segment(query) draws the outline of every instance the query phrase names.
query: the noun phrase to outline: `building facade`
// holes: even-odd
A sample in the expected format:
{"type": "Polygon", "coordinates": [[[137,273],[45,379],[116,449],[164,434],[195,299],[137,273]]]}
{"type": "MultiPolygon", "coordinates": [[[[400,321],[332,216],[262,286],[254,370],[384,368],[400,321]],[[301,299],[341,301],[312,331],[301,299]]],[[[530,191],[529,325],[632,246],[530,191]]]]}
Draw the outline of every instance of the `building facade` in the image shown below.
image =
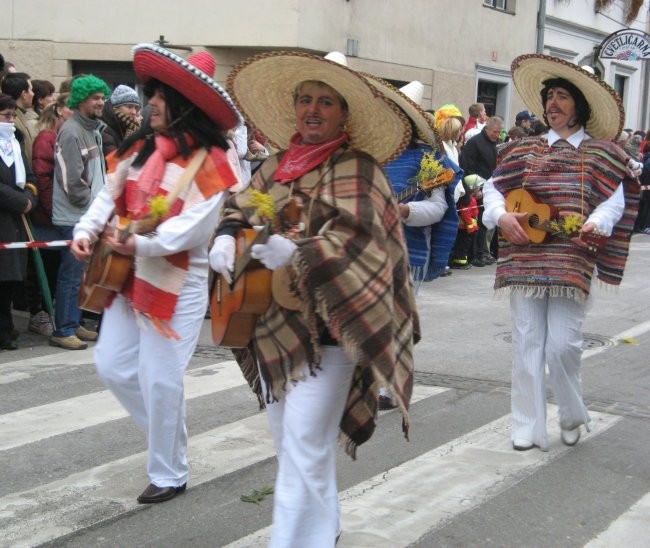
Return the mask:
{"type": "MultiPolygon", "coordinates": [[[[220,0],[154,0],[101,2],[94,0],[55,2],[48,0],[3,0],[5,7],[0,23],[0,50],[6,59],[33,77],[51,80],[56,85],[73,74],[93,72],[113,85],[121,83],[136,85],[131,63],[131,48],[134,43],[159,41],[180,54],[206,49],[215,55],[218,65],[215,78],[223,83],[234,64],[258,52],[273,50],[298,50],[321,54],[337,50],[346,54],[351,68],[380,76],[399,86],[416,79],[425,84],[424,109],[435,109],[446,103],[454,103],[466,114],[470,103],[485,102],[488,113],[503,116],[507,126],[514,124],[514,114],[525,108],[510,79],[510,63],[517,55],[538,50],[541,36],[545,52],[587,65],[594,46],[613,30],[616,5],[605,14],[594,13],[594,0],[364,0],[278,0],[235,2],[220,0]]],[[[636,128],[644,117],[642,102],[643,63],[604,63],[601,72],[612,85],[619,77],[625,78],[623,89],[630,124],[636,128]]],[[[638,24],[646,31],[647,21],[639,19],[638,24]]]]}

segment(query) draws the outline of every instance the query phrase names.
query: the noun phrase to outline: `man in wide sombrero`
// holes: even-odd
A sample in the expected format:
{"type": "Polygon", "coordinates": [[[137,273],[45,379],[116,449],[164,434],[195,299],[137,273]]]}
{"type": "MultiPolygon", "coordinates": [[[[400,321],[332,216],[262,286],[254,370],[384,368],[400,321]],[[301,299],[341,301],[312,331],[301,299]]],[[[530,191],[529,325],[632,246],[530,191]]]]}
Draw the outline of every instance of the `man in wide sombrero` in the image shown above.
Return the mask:
{"type": "Polygon", "coordinates": [[[495,284],[496,293],[509,292],[512,323],[513,366],[512,373],[512,439],[514,450],[526,450],[536,446],[546,451],[549,446],[546,424],[545,363],[558,406],[562,443],[572,446],[579,441],[581,424],[587,428],[590,420],[583,398],[579,372],[583,340],[582,327],[592,277],[595,269],[598,279],[606,284],[619,285],[622,278],[638,202],[639,186],[634,177],[641,166],[612,142],[620,133],[624,120],[623,107],[614,90],[592,74],[566,61],[540,54],[518,56],[511,65],[514,82],[527,107],[551,128],[546,135],[521,139],[506,144],[500,151],[496,170],[484,188],[484,223],[489,227],[498,226],[502,234],[495,284]],[[604,248],[597,250],[599,238],[604,248]],[[538,233],[531,229],[546,227],[538,233]],[[516,203],[526,203],[518,209],[516,203]]]}

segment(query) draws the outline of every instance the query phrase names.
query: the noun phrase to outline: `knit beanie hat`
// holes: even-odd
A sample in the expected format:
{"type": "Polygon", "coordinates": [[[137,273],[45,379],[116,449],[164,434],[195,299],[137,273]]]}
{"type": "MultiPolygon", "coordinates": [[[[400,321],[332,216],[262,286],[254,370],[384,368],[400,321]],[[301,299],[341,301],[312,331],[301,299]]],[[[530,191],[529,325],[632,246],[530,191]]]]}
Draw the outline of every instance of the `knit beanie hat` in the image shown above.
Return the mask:
{"type": "Polygon", "coordinates": [[[131,105],[140,106],[140,99],[136,91],[128,86],[124,85],[118,85],[115,89],[111,95],[110,100],[113,107],[117,107],[123,105],[131,105]]]}
{"type": "Polygon", "coordinates": [[[111,91],[107,84],[101,79],[91,74],[87,75],[81,76],[73,80],[70,91],[70,96],[68,100],[68,108],[75,108],[90,96],[96,93],[104,93],[105,97],[108,97],[111,93],[111,91]]]}

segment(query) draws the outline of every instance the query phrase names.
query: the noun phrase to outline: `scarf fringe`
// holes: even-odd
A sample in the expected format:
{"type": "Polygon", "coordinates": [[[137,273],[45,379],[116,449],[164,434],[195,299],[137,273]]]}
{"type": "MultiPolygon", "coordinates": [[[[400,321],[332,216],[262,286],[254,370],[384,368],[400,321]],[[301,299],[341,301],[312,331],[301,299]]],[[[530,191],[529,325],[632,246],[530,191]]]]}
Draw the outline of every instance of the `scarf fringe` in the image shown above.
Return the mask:
{"type": "Polygon", "coordinates": [[[540,286],[540,287],[520,285],[512,285],[495,289],[494,298],[498,300],[508,298],[514,292],[521,293],[524,297],[529,298],[560,297],[572,299],[584,303],[588,297],[584,292],[576,288],[563,286],[540,286]]]}

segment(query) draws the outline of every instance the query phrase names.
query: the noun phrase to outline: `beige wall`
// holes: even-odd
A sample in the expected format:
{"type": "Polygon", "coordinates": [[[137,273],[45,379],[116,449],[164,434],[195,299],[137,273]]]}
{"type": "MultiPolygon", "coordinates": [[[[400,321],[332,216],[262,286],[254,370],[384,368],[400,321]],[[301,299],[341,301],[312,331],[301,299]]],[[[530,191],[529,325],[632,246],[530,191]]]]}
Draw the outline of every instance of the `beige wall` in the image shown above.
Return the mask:
{"type": "MultiPolygon", "coordinates": [[[[535,42],[536,2],[519,0],[516,16],[483,7],[479,0],[274,0],[247,0],[238,2],[219,0],[114,0],[107,2],[92,0],[2,0],[8,4],[7,17],[0,18],[0,51],[20,68],[35,77],[51,79],[55,84],[71,74],[71,60],[105,60],[130,61],[130,47],[135,43],[155,41],[161,34],[172,43],[191,45],[196,49],[207,47],[218,59],[217,79],[222,82],[233,65],[255,52],[267,49],[301,49],[321,53],[336,50],[346,53],[348,39],[358,40],[358,57],[349,59],[350,66],[387,78],[406,81],[420,79],[425,85],[424,109],[454,102],[464,112],[475,99],[477,64],[508,71],[511,60],[518,54],[534,51],[535,42]]],[[[514,95],[510,115],[523,108],[514,95]]]]}

